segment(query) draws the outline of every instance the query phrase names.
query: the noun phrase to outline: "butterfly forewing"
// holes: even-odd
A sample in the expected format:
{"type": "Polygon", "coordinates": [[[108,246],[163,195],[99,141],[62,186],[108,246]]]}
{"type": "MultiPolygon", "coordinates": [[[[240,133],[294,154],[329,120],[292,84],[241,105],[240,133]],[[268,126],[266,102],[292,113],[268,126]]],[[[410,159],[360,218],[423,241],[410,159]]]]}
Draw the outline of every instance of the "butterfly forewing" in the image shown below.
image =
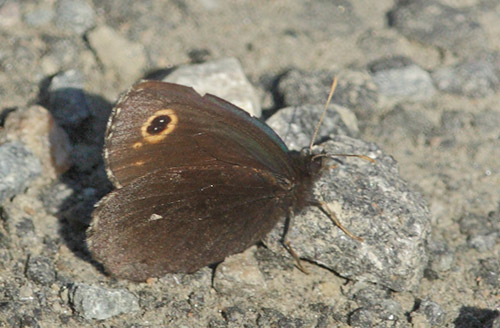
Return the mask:
{"type": "Polygon", "coordinates": [[[115,107],[108,128],[105,146],[105,158],[110,178],[116,186],[121,186],[162,167],[182,167],[188,165],[211,165],[217,162],[233,164],[265,170],[290,177],[294,172],[285,145],[271,129],[239,108],[214,96],[208,95],[202,97],[191,88],[178,85],[154,81],[149,81],[138,84],[122,97],[115,107]]]}

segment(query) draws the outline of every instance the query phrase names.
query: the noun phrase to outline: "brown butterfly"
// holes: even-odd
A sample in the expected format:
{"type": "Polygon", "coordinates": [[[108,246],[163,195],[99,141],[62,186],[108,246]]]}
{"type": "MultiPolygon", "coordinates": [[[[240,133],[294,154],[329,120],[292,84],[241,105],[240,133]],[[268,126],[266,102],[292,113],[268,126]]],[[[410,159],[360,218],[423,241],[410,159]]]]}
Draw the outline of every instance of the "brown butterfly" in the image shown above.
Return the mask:
{"type": "MultiPolygon", "coordinates": [[[[280,218],[298,212],[308,205],[325,207],[322,202],[315,200],[311,192],[312,186],[324,167],[326,154],[311,154],[310,147],[301,152],[290,151],[277,134],[266,124],[237,107],[213,95],[201,96],[190,87],[155,81],[145,81],[135,86],[122,97],[114,109],[107,128],[104,154],[108,176],[117,188],[99,202],[93,214],[93,220],[89,229],[87,243],[92,254],[113,276],[139,281],[173,272],[193,272],[204,266],[222,261],[226,256],[240,252],[259,241],[273,228],[280,218]]],[[[332,217],[343,231],[356,238],[341,226],[332,213],[332,217]]]]}

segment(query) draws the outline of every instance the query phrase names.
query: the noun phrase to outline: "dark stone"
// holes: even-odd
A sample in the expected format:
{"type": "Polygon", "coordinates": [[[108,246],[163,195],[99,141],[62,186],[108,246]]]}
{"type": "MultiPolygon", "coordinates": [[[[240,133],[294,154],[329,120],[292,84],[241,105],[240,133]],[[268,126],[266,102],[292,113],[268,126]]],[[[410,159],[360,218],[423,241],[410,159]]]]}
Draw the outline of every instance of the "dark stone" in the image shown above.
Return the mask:
{"type": "Polygon", "coordinates": [[[428,300],[424,300],[420,303],[418,311],[423,313],[432,327],[439,326],[443,326],[446,321],[446,314],[440,305],[432,301],[428,300]]]}
{"type": "Polygon", "coordinates": [[[497,289],[500,285],[500,261],[496,258],[489,257],[485,259],[479,260],[479,267],[477,275],[481,279],[481,283],[491,287],[492,288],[497,289]]]}
{"type": "Polygon", "coordinates": [[[398,1],[396,7],[389,14],[389,24],[410,39],[426,44],[435,46],[460,53],[466,51],[474,51],[470,49],[482,49],[486,43],[486,38],[477,18],[473,14],[471,10],[454,8],[443,4],[437,1],[421,0],[398,1]]]}
{"type": "Polygon", "coordinates": [[[56,275],[54,267],[52,262],[50,258],[43,256],[31,256],[28,261],[26,271],[26,276],[30,279],[36,283],[47,286],[53,283],[56,279],[56,275]]]}

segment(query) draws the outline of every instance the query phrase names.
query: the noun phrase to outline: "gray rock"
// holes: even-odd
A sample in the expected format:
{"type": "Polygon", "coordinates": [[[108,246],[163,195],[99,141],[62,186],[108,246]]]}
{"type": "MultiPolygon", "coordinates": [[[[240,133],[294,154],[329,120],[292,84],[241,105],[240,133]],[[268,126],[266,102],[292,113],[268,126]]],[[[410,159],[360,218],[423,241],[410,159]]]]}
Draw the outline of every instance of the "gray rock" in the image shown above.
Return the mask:
{"type": "MultiPolygon", "coordinates": [[[[331,141],[321,144],[319,148],[329,153],[366,154],[377,161],[373,164],[358,158],[339,158],[336,168],[325,171],[315,187],[316,199],[323,199],[345,227],[353,233],[364,238],[364,243],[352,239],[339,230],[324,213],[313,207],[308,208],[302,213],[294,217],[287,236],[300,257],[328,268],[347,278],[377,283],[397,291],[409,291],[417,288],[427,262],[426,245],[430,230],[430,218],[424,200],[400,178],[395,160],[381,151],[376,145],[343,136],[336,136],[331,141]]],[[[266,239],[266,244],[277,252],[284,252],[279,242],[283,232],[283,225],[279,224],[266,239]]]]}
{"type": "Polygon", "coordinates": [[[239,61],[235,58],[225,58],[199,64],[182,66],[178,68],[164,79],[165,82],[170,82],[190,86],[202,95],[208,93],[215,95],[235,105],[244,109],[254,116],[261,117],[261,108],[254,89],[244,74],[243,69],[239,61]]]}
{"type": "Polygon", "coordinates": [[[479,264],[478,269],[476,269],[477,273],[477,277],[481,279],[481,284],[487,285],[491,288],[496,289],[500,286],[500,262],[498,258],[491,257],[489,258],[479,260],[479,264]]]}
{"type": "Polygon", "coordinates": [[[429,240],[427,250],[428,248],[429,259],[428,270],[432,271],[425,274],[430,277],[438,277],[451,270],[453,265],[455,261],[455,254],[444,241],[429,240]]]}
{"type": "Polygon", "coordinates": [[[486,43],[486,39],[479,22],[473,15],[471,11],[451,7],[436,1],[416,0],[398,2],[397,7],[389,13],[389,17],[390,25],[394,26],[397,30],[407,37],[413,40],[460,53],[483,48],[486,43]]]}
{"type": "Polygon", "coordinates": [[[54,266],[50,258],[43,256],[33,256],[28,259],[26,270],[26,276],[33,281],[39,284],[48,286],[55,281],[56,277],[54,266]]]}
{"type": "Polygon", "coordinates": [[[454,66],[441,68],[435,71],[432,75],[435,84],[438,89],[445,92],[457,94],[473,98],[478,98],[487,96],[493,94],[498,90],[500,83],[500,72],[493,61],[484,59],[463,62],[454,66]]]}
{"type": "MultiPolygon", "coordinates": [[[[296,150],[300,150],[305,147],[309,146],[313,133],[319,121],[324,109],[324,105],[304,105],[300,106],[294,106],[281,109],[268,119],[266,122],[283,140],[288,145],[289,149],[296,150]]],[[[339,105],[333,104],[327,109],[324,120],[315,141],[322,140],[332,135],[344,135],[354,137],[359,136],[358,122],[354,113],[348,109],[339,105]]]]}
{"type": "Polygon", "coordinates": [[[288,316],[275,309],[271,308],[263,308],[257,320],[257,327],[286,327],[295,328],[304,327],[304,323],[300,318],[296,318],[288,316]]]}
{"type": "MultiPolygon", "coordinates": [[[[500,126],[500,110],[496,109],[486,109],[474,115],[473,124],[478,127],[477,132],[481,134],[485,140],[495,140],[500,138],[500,129],[497,128],[500,126]]],[[[500,209],[497,215],[500,217],[500,209]]]]}
{"type": "MultiPolygon", "coordinates": [[[[43,75],[43,69],[37,64],[40,56],[39,49],[33,49],[32,43],[37,43],[41,40],[34,36],[23,35],[23,33],[10,33],[2,29],[0,33],[0,57],[2,68],[0,71],[0,101],[2,109],[13,108],[24,106],[27,102],[32,101],[36,98],[38,91],[37,85],[43,75]],[[27,47],[26,43],[30,44],[27,47]]],[[[0,11],[7,10],[13,2],[9,2],[0,7],[0,11]]],[[[0,13],[0,25],[5,22],[4,17],[0,13]]]]}
{"type": "Polygon", "coordinates": [[[119,81],[128,86],[135,80],[139,78],[144,70],[147,62],[146,54],[144,48],[140,43],[132,42],[113,29],[107,26],[99,26],[88,33],[88,40],[90,45],[106,69],[109,73],[118,77],[119,81]]]}
{"type": "Polygon", "coordinates": [[[370,64],[374,81],[381,95],[398,100],[421,101],[427,101],[431,99],[435,92],[435,90],[429,73],[411,62],[403,63],[405,58],[397,58],[386,59],[370,64]]]}
{"type": "Polygon", "coordinates": [[[18,238],[22,239],[28,237],[28,238],[33,235],[35,234],[35,227],[32,219],[30,218],[22,218],[20,221],[15,224],[15,231],[18,238]]]}
{"type": "Polygon", "coordinates": [[[383,140],[389,143],[394,142],[399,142],[400,138],[411,141],[415,143],[419,141],[425,140],[432,136],[435,130],[435,124],[426,112],[422,110],[420,106],[406,103],[401,103],[385,115],[377,126],[373,127],[373,133],[383,140]]]}
{"type": "Polygon", "coordinates": [[[217,266],[214,278],[214,287],[219,293],[226,294],[238,294],[242,292],[246,294],[256,294],[256,291],[261,292],[266,289],[266,283],[264,278],[258,267],[254,254],[255,248],[253,247],[240,254],[233,255],[225,259],[224,262],[217,266]]]}
{"type": "MultiPolygon", "coordinates": [[[[83,38],[61,33],[57,33],[57,35],[47,35],[44,40],[45,50],[40,64],[43,69],[43,73],[48,77],[63,74],[67,71],[76,70],[79,72],[85,72],[78,77],[81,79],[81,75],[86,75],[86,79],[92,80],[92,77],[88,77],[87,70],[91,70],[98,69],[98,64],[95,60],[94,55],[89,47],[87,42],[83,38]]],[[[98,79],[99,74],[89,73],[98,79]]]]}
{"type": "Polygon", "coordinates": [[[374,327],[390,323],[390,327],[405,327],[405,315],[401,305],[393,299],[386,289],[380,286],[359,282],[346,287],[347,296],[354,301],[357,308],[349,315],[349,324],[356,327],[374,327]]]}
{"type": "Polygon", "coordinates": [[[70,290],[70,300],[74,308],[80,315],[89,320],[95,319],[98,320],[103,320],[120,314],[134,312],[139,310],[139,306],[137,297],[125,289],[110,289],[91,285],[77,284],[70,290]]]}
{"type": "Polygon", "coordinates": [[[362,308],[358,308],[350,313],[349,319],[349,323],[353,326],[358,327],[363,327],[369,328],[367,327],[372,327],[375,321],[374,315],[373,311],[370,311],[370,309],[362,308]]]}
{"type": "Polygon", "coordinates": [[[379,325],[383,326],[390,322],[392,323],[390,327],[406,327],[405,316],[398,303],[391,300],[378,300],[377,303],[371,304],[368,306],[358,308],[350,315],[349,322],[353,327],[375,327],[379,325]]]}
{"type": "Polygon", "coordinates": [[[50,90],[53,91],[62,88],[83,88],[84,84],[83,81],[83,77],[81,72],[77,70],[68,70],[57,75],[53,77],[51,81],[50,90]]]}
{"type": "MultiPolygon", "coordinates": [[[[307,31],[304,33],[313,33],[318,30],[327,31],[328,36],[346,36],[350,37],[358,31],[363,28],[363,20],[357,16],[357,12],[353,3],[347,0],[340,0],[337,2],[331,2],[327,1],[323,2],[307,2],[301,3],[301,14],[303,18],[296,21],[293,27],[299,31],[307,31]]],[[[293,30],[288,32],[292,33],[293,30]]]]}
{"type": "Polygon", "coordinates": [[[417,312],[423,313],[428,321],[432,327],[441,326],[445,324],[446,318],[446,314],[440,305],[430,300],[426,299],[421,302],[417,312]]]}
{"type": "MultiPolygon", "coordinates": [[[[281,77],[278,84],[277,89],[279,95],[283,100],[285,106],[293,106],[307,104],[324,104],[327,99],[333,79],[336,75],[336,73],[332,71],[325,71],[307,72],[299,70],[291,70],[281,77]]],[[[332,100],[334,103],[339,93],[336,92],[332,100]]],[[[340,85],[336,86],[340,89],[340,85]]]]}
{"type": "Polygon", "coordinates": [[[23,19],[27,24],[33,27],[37,27],[48,24],[55,16],[55,11],[53,5],[49,5],[44,3],[29,11],[24,14],[23,19]]]}
{"type": "Polygon", "coordinates": [[[15,141],[13,142],[8,142],[0,145],[0,201],[4,201],[6,199],[13,196],[22,191],[30,184],[32,180],[41,174],[42,168],[40,161],[20,143],[15,141]]]}
{"type": "Polygon", "coordinates": [[[19,299],[23,301],[32,301],[35,299],[34,294],[34,289],[32,285],[33,284],[28,284],[21,286],[19,289],[19,299]]]}
{"type": "Polygon", "coordinates": [[[294,106],[306,104],[325,104],[330,91],[333,78],[337,76],[338,80],[338,84],[332,98],[332,103],[341,105],[354,111],[358,118],[370,118],[377,109],[378,99],[378,94],[376,86],[368,72],[354,71],[344,71],[337,73],[330,71],[325,71],[305,72],[297,70],[292,70],[283,76],[279,81],[277,89],[280,97],[282,98],[285,106],[294,106]]]}
{"type": "Polygon", "coordinates": [[[90,113],[84,91],[83,78],[80,72],[75,70],[70,70],[54,76],[49,87],[50,109],[55,119],[61,126],[68,127],[76,127],[89,117],[90,113]]]}
{"type": "Polygon", "coordinates": [[[439,128],[441,134],[450,135],[456,136],[456,135],[461,133],[464,128],[470,127],[473,121],[473,118],[471,114],[465,111],[461,110],[446,110],[442,112],[440,121],[440,130],[439,128]]]}
{"type": "Polygon", "coordinates": [[[491,211],[488,215],[480,215],[468,213],[459,219],[460,232],[468,237],[469,246],[479,249],[485,247],[490,250],[491,243],[495,244],[500,239],[500,208],[495,211],[491,211]]]}
{"type": "Polygon", "coordinates": [[[473,248],[474,248],[480,252],[480,253],[484,253],[488,251],[492,251],[494,248],[498,239],[499,239],[499,234],[495,232],[485,235],[479,235],[472,237],[468,240],[468,245],[473,248]]]}
{"type": "Polygon", "coordinates": [[[17,325],[13,325],[13,326],[24,327],[28,327],[39,328],[43,326],[41,325],[40,324],[41,320],[37,320],[35,316],[29,315],[20,315],[18,319],[17,325]]]}
{"type": "Polygon", "coordinates": [[[65,203],[71,198],[75,191],[67,184],[59,182],[58,182],[46,187],[41,194],[40,197],[42,201],[47,212],[51,214],[55,214],[62,210],[65,206],[65,203]]]}
{"type": "MultiPolygon", "coordinates": [[[[418,284],[427,260],[424,247],[429,229],[428,213],[423,202],[418,195],[413,194],[397,176],[393,160],[383,154],[373,145],[367,145],[362,142],[339,136],[333,140],[338,140],[336,144],[350,149],[345,151],[327,151],[332,153],[379,154],[382,159],[375,164],[374,168],[380,168],[382,172],[372,173],[378,180],[379,186],[375,187],[372,182],[364,182],[373,188],[370,196],[370,190],[360,195],[349,193],[354,190],[367,189],[360,186],[355,186],[352,181],[339,181],[327,182],[327,178],[322,182],[323,193],[327,190],[335,195],[337,189],[341,197],[329,196],[333,199],[340,199],[336,205],[351,216],[369,216],[368,212],[354,209],[357,207],[366,209],[372,207],[370,199],[378,205],[388,206],[387,210],[381,208],[377,209],[387,215],[392,212],[392,220],[397,220],[397,211],[408,211],[407,224],[417,232],[412,241],[398,240],[402,245],[395,244],[374,246],[379,250],[356,250],[352,253],[344,254],[347,258],[341,260],[336,252],[342,253],[350,240],[339,242],[345,246],[329,246],[336,242],[335,235],[327,226],[333,224],[325,217],[311,218],[317,211],[295,219],[291,229],[297,228],[296,232],[290,231],[288,236],[300,255],[308,260],[323,264],[344,276],[355,271],[356,264],[349,263],[349,256],[354,262],[357,256],[361,256],[366,263],[360,264],[359,269],[364,266],[374,268],[379,259],[375,260],[376,257],[381,257],[380,262],[386,262],[382,265],[377,264],[384,268],[376,274],[367,272],[352,278],[377,282],[383,285],[402,290],[414,289],[418,284]],[[380,201],[374,201],[382,196],[377,190],[387,190],[401,187],[400,192],[411,194],[412,203],[406,204],[409,200],[401,196],[397,190],[385,195],[388,199],[380,201]],[[391,280],[391,270],[405,272],[402,277],[396,278],[397,282],[391,280]],[[411,253],[416,252],[417,261],[405,264],[404,258],[415,258],[406,251],[411,253]],[[418,275],[408,278],[405,274],[413,275],[415,269],[419,271],[418,275]],[[389,252],[394,252],[394,258],[388,258],[389,252]],[[296,236],[300,236],[298,241],[294,241],[296,236]],[[337,271],[336,267],[340,267],[341,272],[337,271]],[[348,142],[342,146],[343,140],[348,142]],[[417,249],[413,249],[413,245],[417,245],[417,249]],[[352,188],[345,188],[351,184],[352,188]],[[365,259],[372,256],[372,260],[365,259]],[[383,248],[388,246],[391,250],[383,248]],[[369,260],[374,263],[368,264],[369,260]],[[300,220],[302,224],[295,221],[300,220]],[[399,260],[394,259],[399,256],[399,260]],[[383,273],[385,269],[389,270],[383,273]],[[391,185],[390,189],[387,185],[391,185]]],[[[311,136],[305,134],[301,131],[312,131],[322,110],[321,104],[316,106],[304,106],[295,113],[293,107],[280,111],[268,120],[268,124],[284,139],[291,149],[297,150],[309,144],[311,136]]],[[[325,122],[326,133],[320,133],[319,139],[332,135],[350,135],[336,111],[328,110],[325,122]]],[[[364,169],[356,166],[359,171],[342,174],[340,179],[350,180],[348,175],[352,175],[351,179],[356,180],[362,184],[357,175],[361,176],[365,175],[364,169]]],[[[384,227],[375,228],[374,235],[391,233],[387,220],[384,227]]],[[[280,233],[279,228],[274,230],[275,237],[279,239],[280,233]]],[[[359,159],[353,159],[358,162],[365,163],[359,159]]],[[[405,232],[411,235],[410,229],[405,232]]],[[[400,229],[405,229],[404,224],[400,229]]],[[[393,233],[398,233],[394,229],[393,233]]],[[[404,235],[404,232],[398,236],[404,235]]]]}
{"type": "Polygon", "coordinates": [[[30,188],[26,193],[16,195],[12,200],[3,204],[2,209],[2,218],[4,222],[3,228],[8,232],[8,237],[10,242],[10,246],[14,249],[23,250],[23,260],[18,262],[22,265],[23,276],[27,271],[27,260],[33,256],[32,254],[39,254],[42,246],[45,252],[48,247],[47,242],[47,235],[44,235],[43,228],[51,226],[50,218],[44,218],[44,222],[39,224],[45,225],[41,229],[37,222],[36,213],[31,212],[25,208],[30,206],[37,201],[32,199],[31,194],[34,188],[30,188]]]}
{"type": "Polygon", "coordinates": [[[94,10],[88,2],[84,0],[58,0],[56,7],[55,25],[64,30],[68,29],[74,33],[78,34],[82,34],[84,33],[95,25],[95,15],[94,10]]]}
{"type": "Polygon", "coordinates": [[[375,73],[382,71],[393,70],[401,69],[415,64],[410,58],[403,56],[393,56],[391,57],[384,57],[375,60],[369,63],[368,65],[370,72],[375,73]]]}
{"type": "Polygon", "coordinates": [[[34,105],[27,108],[19,108],[15,111],[10,113],[5,119],[3,131],[7,140],[22,142],[40,161],[43,167],[44,176],[54,178],[68,170],[71,165],[70,159],[72,148],[71,143],[67,134],[59,125],[55,123],[53,117],[48,110],[38,105],[34,105]]]}
{"type": "Polygon", "coordinates": [[[232,306],[228,307],[223,310],[223,314],[229,324],[234,324],[239,323],[242,327],[246,317],[244,309],[242,309],[237,306],[232,306]]]}

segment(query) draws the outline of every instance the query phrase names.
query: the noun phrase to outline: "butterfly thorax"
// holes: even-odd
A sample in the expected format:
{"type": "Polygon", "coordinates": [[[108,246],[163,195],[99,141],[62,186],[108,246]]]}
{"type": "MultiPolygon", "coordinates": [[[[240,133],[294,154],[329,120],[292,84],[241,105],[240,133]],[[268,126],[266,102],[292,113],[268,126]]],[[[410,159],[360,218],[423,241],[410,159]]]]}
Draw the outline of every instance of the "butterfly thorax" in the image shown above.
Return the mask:
{"type": "Polygon", "coordinates": [[[315,200],[313,193],[313,186],[315,182],[320,176],[321,171],[324,167],[323,161],[324,157],[316,157],[310,153],[309,148],[300,152],[290,152],[290,154],[294,168],[293,186],[289,194],[291,210],[295,213],[300,212],[303,208],[312,204],[315,200]]]}

